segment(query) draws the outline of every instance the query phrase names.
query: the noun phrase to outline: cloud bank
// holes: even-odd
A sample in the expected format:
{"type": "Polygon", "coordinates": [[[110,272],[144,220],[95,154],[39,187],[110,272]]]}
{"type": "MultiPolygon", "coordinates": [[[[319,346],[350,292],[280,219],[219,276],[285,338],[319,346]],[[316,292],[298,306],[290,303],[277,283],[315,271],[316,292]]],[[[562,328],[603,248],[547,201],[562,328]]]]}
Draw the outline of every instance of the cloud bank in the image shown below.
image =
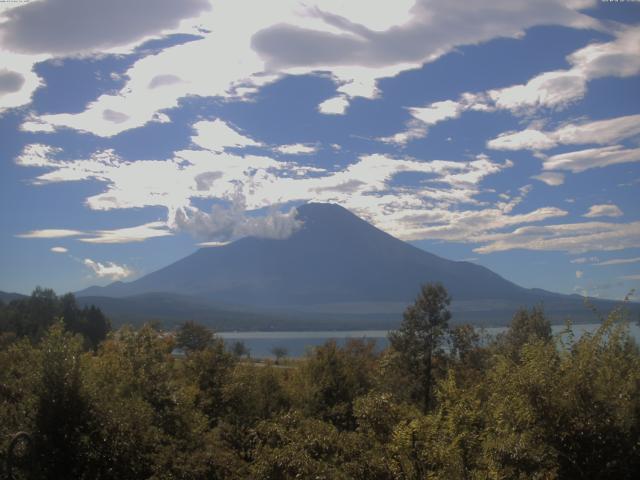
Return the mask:
{"type": "MultiPolygon", "coordinates": [[[[108,137],[153,121],[161,111],[176,107],[181,98],[192,96],[243,99],[285,75],[328,75],[336,85],[336,95],[323,101],[318,108],[322,114],[345,114],[352,98],[361,97],[372,99],[380,95],[378,81],[432,62],[462,45],[474,45],[500,37],[518,37],[528,28],[538,25],[560,25],[575,28],[602,28],[599,22],[579,11],[595,4],[592,0],[566,2],[559,0],[526,1],[486,0],[474,2],[474,8],[463,7],[453,2],[438,2],[430,0],[383,2],[372,8],[366,0],[339,2],[334,0],[262,2],[247,0],[216,0],[210,12],[204,0],[177,2],[145,0],[118,10],[112,3],[97,2],[95,9],[73,10],[82,0],[47,0],[9,11],[2,26],[5,46],[15,52],[46,55],[85,52],[139,42],[143,38],[173,31],[197,33],[201,39],[168,48],[140,59],[124,74],[129,80],[119,92],[101,95],[82,112],[44,115],[28,125],[30,129],[70,128],[108,137]],[[42,33],[30,38],[22,38],[45,18],[54,18],[67,12],[74,23],[68,30],[43,27],[42,33]],[[178,19],[193,18],[178,25],[178,19]],[[92,26],[99,19],[104,25],[92,26]]],[[[576,64],[593,63],[583,74],[591,77],[615,68],[609,62],[592,58],[596,53],[582,52],[572,57],[576,64]]],[[[486,95],[497,105],[513,103],[513,93],[497,91],[486,95]]],[[[567,80],[546,78],[523,90],[547,88],[550,83],[556,88],[567,80]]],[[[427,114],[434,106],[416,109],[416,115],[427,114]]]]}
{"type": "Polygon", "coordinates": [[[36,54],[67,55],[108,50],[114,47],[135,44],[148,37],[157,35],[166,30],[176,29],[182,19],[196,16],[211,7],[207,0],[182,0],[178,2],[170,0],[111,0],[107,2],[96,0],[46,0],[22,4],[4,12],[4,21],[0,25],[0,37],[3,49],[22,54],[36,54]]]}
{"type": "MultiPolygon", "coordinates": [[[[401,144],[427,134],[428,126],[460,116],[464,111],[482,111],[486,112],[507,111],[518,116],[529,116],[540,110],[560,110],[583,98],[587,91],[588,82],[603,77],[629,77],[640,73],[640,59],[637,46],[640,42],[640,29],[629,27],[620,27],[612,41],[593,43],[576,51],[567,57],[571,69],[543,72],[530,79],[527,83],[481,92],[465,92],[456,100],[444,100],[421,107],[413,107],[408,110],[412,116],[408,129],[393,136],[383,138],[384,141],[394,141],[401,144]],[[422,135],[418,134],[422,125],[422,135]]],[[[638,134],[637,121],[631,116],[604,124],[585,125],[579,128],[570,125],[562,132],[552,136],[536,130],[527,130],[520,132],[510,132],[489,142],[489,148],[513,150],[518,149],[548,149],[560,143],[584,143],[590,132],[597,131],[603,144],[609,140],[605,137],[616,138],[638,134]]]]}
{"type": "Polygon", "coordinates": [[[85,258],[82,263],[94,273],[96,277],[109,279],[113,281],[120,280],[130,277],[134,273],[130,268],[125,265],[121,265],[111,262],[107,262],[101,263],[88,258],[85,258]]]}
{"type": "Polygon", "coordinates": [[[302,222],[296,218],[297,211],[293,208],[286,212],[281,212],[272,208],[266,215],[258,216],[251,216],[246,212],[243,201],[238,199],[228,207],[217,205],[213,206],[210,212],[205,212],[192,208],[181,209],[176,213],[175,222],[176,227],[189,233],[206,244],[215,243],[223,243],[247,236],[260,238],[279,239],[284,239],[289,237],[302,226],[302,222]]]}

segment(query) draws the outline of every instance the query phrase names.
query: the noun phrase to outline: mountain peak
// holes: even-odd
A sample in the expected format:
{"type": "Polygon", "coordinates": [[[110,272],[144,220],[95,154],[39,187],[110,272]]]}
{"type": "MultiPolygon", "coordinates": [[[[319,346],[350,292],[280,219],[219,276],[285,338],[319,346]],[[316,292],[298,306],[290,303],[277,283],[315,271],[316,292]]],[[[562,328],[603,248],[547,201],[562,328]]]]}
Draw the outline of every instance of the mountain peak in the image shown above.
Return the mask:
{"type": "Polygon", "coordinates": [[[306,203],[296,208],[297,212],[297,218],[303,221],[308,221],[325,222],[329,223],[337,221],[344,221],[348,219],[352,221],[362,221],[361,219],[345,208],[335,203],[306,203]]]}
{"type": "Polygon", "coordinates": [[[351,212],[340,205],[335,203],[309,202],[299,206],[296,208],[298,212],[306,215],[311,214],[322,212],[341,212],[353,215],[351,212]]]}
{"type": "Polygon", "coordinates": [[[297,218],[303,222],[302,226],[292,237],[296,238],[303,237],[314,243],[321,241],[334,241],[339,240],[344,241],[348,240],[352,242],[357,241],[365,242],[371,240],[371,236],[388,235],[367,222],[340,205],[333,203],[307,203],[297,207],[297,218]]]}

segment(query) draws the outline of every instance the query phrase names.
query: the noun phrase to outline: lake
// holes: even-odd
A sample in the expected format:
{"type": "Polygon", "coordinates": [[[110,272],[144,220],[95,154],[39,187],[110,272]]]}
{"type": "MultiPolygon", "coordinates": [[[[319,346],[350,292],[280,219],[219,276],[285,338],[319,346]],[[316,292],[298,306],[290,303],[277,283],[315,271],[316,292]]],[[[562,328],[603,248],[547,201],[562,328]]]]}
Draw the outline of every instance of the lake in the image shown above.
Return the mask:
{"type": "MultiPolygon", "coordinates": [[[[374,340],[378,349],[386,348],[388,344],[387,336],[388,330],[359,330],[355,331],[316,331],[300,332],[296,331],[266,332],[221,332],[216,334],[229,345],[241,340],[249,350],[252,357],[257,358],[273,358],[271,351],[275,347],[282,347],[286,349],[289,357],[303,357],[308,349],[321,345],[330,339],[334,339],[339,345],[343,345],[350,338],[374,340]]],[[[595,331],[601,324],[577,324],[572,327],[577,339],[584,333],[595,331]]],[[[640,343],[640,326],[633,322],[630,326],[630,332],[637,342],[640,343]]],[[[483,329],[487,334],[494,336],[506,329],[505,327],[492,327],[483,329]]],[[[553,325],[552,329],[555,334],[565,330],[565,325],[553,325]]]]}

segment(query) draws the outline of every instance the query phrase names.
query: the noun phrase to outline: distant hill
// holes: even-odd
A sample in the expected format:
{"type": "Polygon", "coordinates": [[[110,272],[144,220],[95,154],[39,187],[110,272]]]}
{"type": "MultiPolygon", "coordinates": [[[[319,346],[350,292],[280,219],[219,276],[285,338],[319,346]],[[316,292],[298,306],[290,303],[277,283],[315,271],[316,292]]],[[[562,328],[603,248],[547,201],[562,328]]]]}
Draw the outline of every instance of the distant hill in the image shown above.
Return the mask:
{"type": "MultiPolygon", "coordinates": [[[[338,205],[311,203],[298,207],[298,218],[304,222],[302,228],[285,240],[246,237],[224,246],[204,248],[168,266],[132,282],[117,282],[105,287],[92,287],[77,293],[78,297],[88,297],[110,315],[114,312],[139,318],[162,315],[167,318],[197,318],[217,324],[221,319],[249,315],[239,322],[260,317],[269,325],[275,319],[289,318],[296,325],[315,324],[322,319],[351,328],[351,322],[387,323],[391,325],[398,321],[405,306],[412,302],[421,284],[434,281],[442,282],[454,299],[452,307],[455,320],[495,326],[507,323],[517,308],[542,303],[553,320],[559,322],[569,315],[576,321],[593,321],[596,317],[584,306],[584,299],[577,295],[562,295],[539,289],[524,289],[486,268],[469,262],[447,260],[410,245],[376,228],[338,205]]],[[[613,301],[596,300],[593,305],[605,311],[616,305],[613,301]]],[[[225,328],[234,322],[225,320],[225,328]]],[[[630,306],[638,311],[638,304],[630,306]]]]}
{"type": "Polygon", "coordinates": [[[21,294],[4,292],[0,291],[0,300],[4,303],[8,303],[13,300],[17,300],[22,298],[26,298],[26,296],[21,294]]]}

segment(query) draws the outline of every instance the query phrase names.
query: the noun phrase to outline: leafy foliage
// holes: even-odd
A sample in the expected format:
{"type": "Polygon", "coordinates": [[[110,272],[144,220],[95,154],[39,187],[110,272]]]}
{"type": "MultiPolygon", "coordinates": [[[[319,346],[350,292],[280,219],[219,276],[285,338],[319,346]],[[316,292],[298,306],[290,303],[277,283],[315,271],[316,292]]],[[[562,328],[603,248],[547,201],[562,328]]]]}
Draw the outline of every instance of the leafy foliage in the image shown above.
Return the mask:
{"type": "Polygon", "coordinates": [[[189,351],[203,351],[213,343],[214,337],[210,329],[203,326],[192,321],[188,321],[181,325],[178,329],[176,336],[176,346],[189,351]]]}
{"type": "Polygon", "coordinates": [[[9,307],[23,319],[3,337],[0,352],[0,465],[4,465],[7,446],[13,432],[29,431],[34,441],[31,461],[16,473],[16,479],[76,478],[81,479],[355,479],[360,480],[423,479],[635,478],[640,468],[640,350],[630,336],[622,311],[614,311],[595,332],[575,339],[568,324],[565,334],[554,337],[541,308],[516,312],[511,329],[492,340],[468,325],[448,329],[448,294],[438,286],[427,286],[407,313],[388,350],[379,353],[371,342],[354,340],[341,347],[332,341],[284,364],[253,361],[227,351],[222,341],[195,324],[186,324],[178,333],[163,332],[149,325],[136,330],[126,327],[112,333],[94,349],[86,349],[86,334],[71,329],[66,321],[47,320],[63,306],[73,313],[74,301],[41,292],[27,303],[9,307]],[[174,355],[178,342],[185,348],[185,355],[174,355]],[[432,362],[426,378],[425,362],[432,362]],[[36,314],[48,316],[38,322],[36,314]]]}

